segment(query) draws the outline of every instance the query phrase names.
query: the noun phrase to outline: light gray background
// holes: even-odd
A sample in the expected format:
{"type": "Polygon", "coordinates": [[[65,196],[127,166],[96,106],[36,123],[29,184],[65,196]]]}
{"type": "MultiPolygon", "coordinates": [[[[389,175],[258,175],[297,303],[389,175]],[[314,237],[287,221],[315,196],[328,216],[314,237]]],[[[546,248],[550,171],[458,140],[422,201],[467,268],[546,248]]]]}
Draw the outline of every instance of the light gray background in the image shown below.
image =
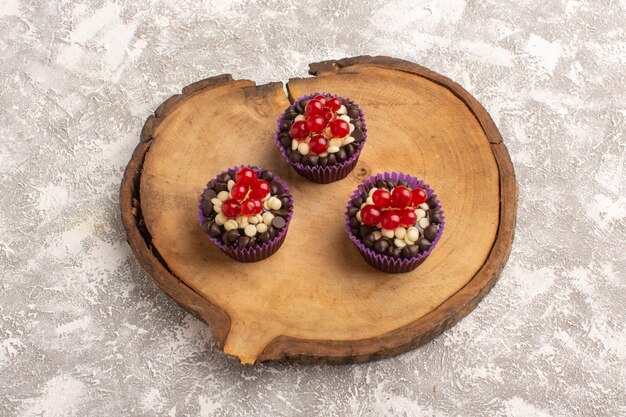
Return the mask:
{"type": "Polygon", "coordinates": [[[626,7],[625,1],[528,1],[524,2],[452,0],[430,1],[235,1],[46,1],[0,0],[0,416],[144,415],[477,416],[606,416],[625,415],[626,207],[624,172],[626,114],[625,47],[626,7]],[[262,82],[307,76],[307,63],[362,54],[383,54],[411,60],[452,78],[473,94],[493,116],[511,153],[520,187],[518,226],[511,258],[497,286],[469,317],[433,342],[410,353],[376,363],[336,367],[282,365],[242,367],[215,349],[209,329],[160,292],[139,266],[126,243],[118,208],[118,186],[146,116],[168,97],[195,80],[223,73],[262,82]]]}

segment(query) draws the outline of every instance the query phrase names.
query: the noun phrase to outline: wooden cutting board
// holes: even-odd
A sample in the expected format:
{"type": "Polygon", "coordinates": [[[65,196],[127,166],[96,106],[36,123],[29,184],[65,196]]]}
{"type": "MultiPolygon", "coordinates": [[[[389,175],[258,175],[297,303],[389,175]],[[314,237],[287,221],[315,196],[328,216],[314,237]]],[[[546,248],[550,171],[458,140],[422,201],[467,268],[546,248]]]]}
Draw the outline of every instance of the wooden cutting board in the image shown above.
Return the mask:
{"type": "Polygon", "coordinates": [[[143,267],[161,289],[210,326],[219,347],[244,363],[290,360],[324,363],[349,363],[379,359],[407,351],[433,339],[469,313],[494,285],[510,253],[516,219],[517,189],[513,167],[498,130],[484,108],[458,84],[419,65],[387,57],[359,57],[311,64],[309,73],[316,77],[289,80],[286,96],[282,82],[260,85],[222,75],[191,84],[162,104],[146,121],[139,143],[127,167],[121,187],[121,211],[129,243],[143,267]],[[427,182],[438,194],[447,219],[443,237],[428,259],[413,272],[398,275],[384,274],[368,266],[346,236],[343,225],[347,198],[362,180],[376,173],[395,170],[411,174],[427,182]],[[224,169],[239,164],[259,165],[275,171],[287,182],[295,198],[294,216],[284,245],[272,258],[246,265],[229,259],[210,243],[197,223],[197,199],[207,181],[224,169]],[[353,99],[364,109],[369,137],[356,168],[346,179],[327,185],[315,184],[299,176],[284,162],[273,140],[278,117],[293,99],[312,92],[331,92],[353,99]]]}

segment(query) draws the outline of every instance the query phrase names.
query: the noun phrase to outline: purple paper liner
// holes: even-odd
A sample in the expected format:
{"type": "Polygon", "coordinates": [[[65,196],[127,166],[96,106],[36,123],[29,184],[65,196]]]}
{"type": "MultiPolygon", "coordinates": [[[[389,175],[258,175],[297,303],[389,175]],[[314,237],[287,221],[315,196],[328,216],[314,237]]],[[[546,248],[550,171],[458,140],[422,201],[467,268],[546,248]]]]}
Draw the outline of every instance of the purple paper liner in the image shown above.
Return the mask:
{"type": "MultiPolygon", "coordinates": [[[[206,232],[205,227],[206,221],[201,206],[203,200],[202,195],[208,188],[204,188],[198,203],[198,220],[203,231],[209,240],[223,252],[234,260],[241,262],[256,262],[267,258],[277,252],[282,245],[286,237],[289,226],[293,213],[294,201],[291,193],[285,182],[281,178],[274,174],[274,181],[281,183],[282,191],[288,194],[291,209],[285,220],[286,224],[278,233],[274,238],[262,244],[258,244],[253,247],[241,249],[235,246],[225,245],[220,239],[212,237],[206,232]]],[[[245,167],[258,169],[260,174],[266,169],[259,167],[255,167],[248,165],[240,165],[224,170],[217,175],[211,180],[216,180],[221,175],[231,170],[237,171],[241,168],[245,167]]]]}
{"type": "Polygon", "coordinates": [[[396,172],[385,172],[368,178],[354,191],[350,197],[346,208],[345,221],[345,228],[348,235],[351,240],[360,252],[362,256],[369,265],[381,271],[389,273],[405,273],[413,270],[423,262],[433,250],[440,239],[445,225],[445,217],[438,200],[437,196],[431,188],[421,180],[407,174],[396,172]],[[356,198],[369,189],[378,179],[389,180],[396,184],[402,180],[406,181],[411,188],[424,188],[427,192],[427,198],[434,197],[437,203],[435,209],[441,211],[442,220],[439,226],[438,234],[431,244],[428,250],[410,258],[398,258],[380,254],[372,249],[366,247],[360,239],[354,235],[349,224],[349,217],[347,209],[351,207],[352,200],[356,198]]]}
{"type": "Polygon", "coordinates": [[[363,111],[354,101],[335,94],[327,94],[323,92],[312,93],[299,98],[283,112],[277,121],[277,132],[275,135],[275,140],[284,158],[291,167],[300,175],[314,182],[325,184],[334,182],[345,178],[355,167],[361,152],[367,139],[367,129],[363,111]],[[289,157],[285,148],[280,141],[278,136],[281,131],[281,125],[284,120],[284,115],[287,109],[294,108],[296,103],[306,99],[310,99],[318,95],[329,95],[329,96],[347,100],[351,104],[357,106],[362,124],[363,138],[360,142],[353,155],[344,162],[324,167],[318,166],[311,166],[300,163],[293,162],[289,157]]]}

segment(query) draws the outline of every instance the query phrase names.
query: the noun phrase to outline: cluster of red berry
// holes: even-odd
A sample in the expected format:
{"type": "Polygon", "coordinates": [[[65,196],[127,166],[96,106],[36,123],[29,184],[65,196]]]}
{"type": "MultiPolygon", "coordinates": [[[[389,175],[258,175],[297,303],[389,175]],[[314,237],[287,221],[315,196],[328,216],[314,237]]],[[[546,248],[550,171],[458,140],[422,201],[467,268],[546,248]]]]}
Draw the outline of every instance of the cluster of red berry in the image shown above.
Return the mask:
{"type": "Polygon", "coordinates": [[[270,186],[268,182],[259,178],[256,172],[249,168],[240,168],[236,174],[235,182],[230,191],[231,198],[224,201],[221,207],[222,213],[229,218],[234,218],[240,215],[247,216],[252,216],[261,213],[263,206],[262,200],[270,191],[270,186]]]}
{"type": "Polygon", "coordinates": [[[369,226],[375,226],[380,223],[383,229],[389,229],[393,230],[399,226],[408,227],[413,226],[417,219],[414,211],[416,207],[425,202],[427,198],[427,192],[423,189],[417,188],[412,190],[403,186],[398,186],[393,189],[391,193],[385,189],[379,189],[372,194],[372,199],[374,204],[368,204],[361,209],[361,222],[369,226]]]}
{"type": "Polygon", "coordinates": [[[309,146],[309,152],[316,154],[321,154],[327,151],[330,139],[335,138],[343,138],[350,133],[350,126],[348,122],[342,119],[337,118],[337,112],[342,106],[341,100],[337,98],[327,98],[319,94],[309,101],[305,107],[305,120],[296,121],[292,126],[290,132],[292,138],[300,142],[304,141],[311,135],[309,146]],[[328,137],[328,133],[333,136],[328,137]]]}

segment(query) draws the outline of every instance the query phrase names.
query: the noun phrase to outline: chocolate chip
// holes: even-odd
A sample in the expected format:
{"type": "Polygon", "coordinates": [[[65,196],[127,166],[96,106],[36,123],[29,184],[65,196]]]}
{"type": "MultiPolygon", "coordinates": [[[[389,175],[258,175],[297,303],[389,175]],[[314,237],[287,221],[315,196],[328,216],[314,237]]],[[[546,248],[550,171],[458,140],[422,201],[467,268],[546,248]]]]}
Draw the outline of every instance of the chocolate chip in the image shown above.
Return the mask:
{"type": "Polygon", "coordinates": [[[304,99],[296,103],[295,108],[298,113],[303,114],[304,112],[304,110],[309,101],[308,99],[304,99]]]}
{"type": "Polygon", "coordinates": [[[368,193],[369,192],[363,192],[360,196],[361,199],[365,202],[369,196],[368,193]]]}
{"type": "Polygon", "coordinates": [[[390,246],[389,240],[381,238],[376,242],[374,246],[374,250],[379,253],[385,253],[390,246]]]}
{"type": "Polygon", "coordinates": [[[277,229],[282,229],[286,224],[285,219],[282,217],[277,216],[272,219],[272,226],[277,229]]]}
{"type": "Polygon", "coordinates": [[[394,246],[392,245],[390,245],[387,249],[385,253],[388,256],[393,256],[394,250],[394,246]]]}
{"type": "Polygon", "coordinates": [[[355,207],[360,209],[360,208],[363,203],[363,199],[362,199],[359,197],[352,200],[352,205],[355,207]]]}
{"type": "Polygon", "coordinates": [[[435,208],[437,204],[436,199],[433,195],[426,200],[426,202],[430,208],[435,208]]]}
{"type": "Polygon", "coordinates": [[[360,117],[360,113],[357,107],[350,107],[347,112],[348,116],[352,119],[359,119],[360,117]]]}
{"type": "Polygon", "coordinates": [[[391,255],[394,257],[400,257],[401,255],[402,248],[397,247],[393,247],[391,255]]]}
{"type": "Polygon", "coordinates": [[[420,251],[423,252],[427,251],[430,247],[431,246],[431,242],[428,240],[424,238],[421,238],[418,243],[420,251]]]}
{"type": "Polygon", "coordinates": [[[219,226],[216,223],[212,222],[206,226],[207,231],[210,237],[216,237],[220,235],[221,234],[221,230],[219,226]]]}
{"type": "MultiPolygon", "coordinates": [[[[229,169],[228,172],[232,180],[235,180],[236,176],[236,171],[233,169],[229,169]]],[[[253,167],[255,171],[259,170],[255,167],[253,167]]]]}
{"type": "Polygon", "coordinates": [[[246,248],[250,240],[251,239],[247,236],[240,236],[238,239],[237,243],[239,248],[242,249],[246,248]]]}
{"type": "MultiPolygon", "coordinates": [[[[355,126],[355,132],[357,128],[360,130],[362,130],[363,125],[361,120],[359,119],[355,120],[351,123],[355,126]]],[[[353,132],[354,134],[354,131],[353,132]]]]}
{"type": "Polygon", "coordinates": [[[302,158],[302,154],[296,150],[289,150],[288,155],[289,159],[296,163],[300,162],[302,158]]]}
{"type": "Polygon", "coordinates": [[[268,232],[267,231],[265,232],[260,234],[259,236],[259,240],[264,243],[269,241],[270,240],[270,236],[268,232]]]}
{"type": "Polygon", "coordinates": [[[328,165],[333,165],[337,163],[337,159],[335,155],[336,154],[329,154],[327,158],[328,158],[328,165]]]}
{"type": "Polygon", "coordinates": [[[376,241],[373,235],[374,234],[367,234],[363,239],[364,245],[369,248],[373,248],[376,242],[376,241]]]}
{"type": "Polygon", "coordinates": [[[375,227],[364,225],[366,224],[363,224],[359,226],[359,232],[361,236],[365,236],[374,232],[376,229],[375,227]]]}
{"type": "MultiPolygon", "coordinates": [[[[209,201],[212,199],[217,197],[217,193],[212,189],[208,189],[204,191],[202,196],[204,200],[209,201]]],[[[215,187],[215,184],[213,184],[213,187],[215,187]]]]}
{"type": "Polygon", "coordinates": [[[363,138],[363,133],[361,129],[355,127],[355,128],[351,134],[349,135],[352,136],[355,140],[355,142],[361,142],[363,138]]]}
{"type": "Polygon", "coordinates": [[[272,171],[266,170],[261,174],[261,179],[262,179],[270,183],[272,182],[274,178],[274,174],[272,171]]]}
{"type": "Polygon", "coordinates": [[[284,197],[280,199],[283,208],[289,207],[288,206],[290,205],[290,201],[289,197],[284,197]]]}
{"type": "Polygon", "coordinates": [[[214,189],[215,185],[215,181],[211,180],[207,185],[207,188],[210,189],[214,189]]]}
{"type": "Polygon", "coordinates": [[[249,241],[247,246],[249,247],[253,247],[252,246],[256,245],[256,237],[251,237],[250,236],[249,241]]]}
{"type": "Polygon", "coordinates": [[[358,220],[354,217],[352,218],[350,218],[349,223],[350,227],[355,228],[359,227],[360,224],[358,220]]]}
{"type": "Polygon", "coordinates": [[[240,235],[237,229],[233,229],[233,230],[228,231],[227,235],[227,239],[229,242],[230,243],[235,243],[239,237],[240,235]]]}
{"type": "Polygon", "coordinates": [[[406,259],[411,257],[410,251],[408,247],[409,246],[405,246],[401,251],[401,257],[406,259]]]}
{"type": "Polygon", "coordinates": [[[352,206],[353,207],[349,207],[347,211],[349,217],[355,217],[359,210],[359,208],[352,206]]]}
{"type": "Polygon", "coordinates": [[[284,136],[280,138],[279,139],[282,145],[285,149],[290,149],[292,141],[292,139],[291,138],[287,136],[284,136]]]}
{"type": "Polygon", "coordinates": [[[355,149],[353,145],[351,144],[349,144],[344,147],[344,148],[348,158],[352,157],[355,151],[355,149]]]}
{"type": "Polygon", "coordinates": [[[282,189],[282,187],[280,183],[276,181],[272,181],[270,184],[270,190],[271,194],[275,195],[279,193],[282,189]]]}
{"type": "Polygon", "coordinates": [[[328,164],[328,158],[326,157],[321,157],[319,160],[319,165],[323,167],[327,166],[328,164]]]}
{"type": "Polygon", "coordinates": [[[350,229],[353,235],[358,236],[358,231],[360,230],[352,228],[350,229]]]}
{"type": "Polygon", "coordinates": [[[226,183],[233,178],[231,176],[229,173],[223,173],[218,176],[218,180],[221,182],[226,183]]]}
{"type": "Polygon", "coordinates": [[[335,154],[338,162],[343,162],[347,159],[347,155],[346,152],[343,147],[335,154]]]}
{"type": "Polygon", "coordinates": [[[424,231],[424,235],[428,240],[433,241],[437,235],[438,231],[438,228],[435,226],[431,224],[432,225],[427,226],[425,230],[424,231]]]}
{"type": "Polygon", "coordinates": [[[277,234],[277,230],[272,226],[270,226],[269,228],[268,226],[268,231],[267,231],[269,235],[270,239],[274,239],[277,234]]]}
{"type": "Polygon", "coordinates": [[[298,116],[298,112],[292,107],[289,107],[285,112],[285,119],[289,120],[293,120],[294,118],[298,116]]]}
{"type": "Polygon", "coordinates": [[[270,212],[275,216],[283,217],[286,218],[289,214],[289,208],[285,207],[282,208],[278,210],[271,210],[270,212]]]}
{"type": "Polygon", "coordinates": [[[291,125],[292,124],[290,120],[283,120],[280,127],[281,130],[286,130],[290,129],[291,125]]]}
{"type": "Polygon", "coordinates": [[[221,239],[224,244],[229,244],[228,237],[228,231],[223,231],[221,234],[221,239]]]}
{"type": "Polygon", "coordinates": [[[375,182],[376,188],[387,188],[387,185],[384,180],[380,179],[375,182]]]}
{"type": "Polygon", "coordinates": [[[215,191],[218,193],[222,191],[227,191],[228,189],[227,184],[223,182],[218,182],[215,187],[215,191]]]}
{"type": "Polygon", "coordinates": [[[441,219],[442,213],[439,211],[430,211],[429,209],[429,213],[430,221],[437,224],[441,223],[442,217],[441,219]]]}
{"type": "Polygon", "coordinates": [[[400,180],[399,182],[398,180],[398,185],[401,186],[406,186],[404,187],[408,186],[408,182],[404,180],[400,180]]]}
{"type": "Polygon", "coordinates": [[[419,246],[414,244],[415,245],[409,245],[405,247],[409,250],[409,252],[411,257],[418,255],[419,251],[420,251],[419,246]]]}
{"type": "Polygon", "coordinates": [[[208,215],[212,213],[213,211],[213,206],[211,202],[206,200],[203,200],[201,206],[201,208],[205,215],[208,215]]]}
{"type": "Polygon", "coordinates": [[[389,189],[390,190],[394,188],[395,186],[395,185],[391,180],[387,180],[386,182],[388,190],[389,189]]]}
{"type": "Polygon", "coordinates": [[[319,156],[310,154],[311,155],[307,155],[307,160],[309,161],[310,165],[314,165],[312,166],[318,165],[319,161],[319,156]]]}

